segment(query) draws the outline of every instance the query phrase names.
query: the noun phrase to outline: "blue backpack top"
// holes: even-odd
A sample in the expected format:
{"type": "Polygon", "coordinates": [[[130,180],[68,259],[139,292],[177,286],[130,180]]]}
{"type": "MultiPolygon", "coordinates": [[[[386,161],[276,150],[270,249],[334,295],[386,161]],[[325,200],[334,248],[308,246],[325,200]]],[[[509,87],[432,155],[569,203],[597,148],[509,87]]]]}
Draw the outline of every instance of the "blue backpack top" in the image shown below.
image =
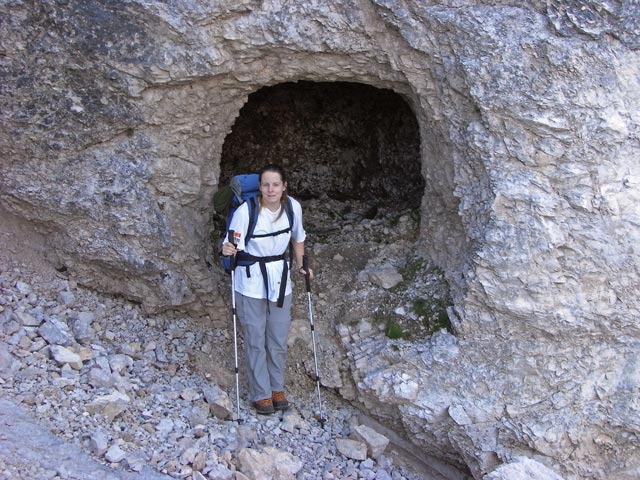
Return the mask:
{"type": "MultiPolygon", "coordinates": [[[[242,174],[234,176],[231,180],[229,186],[232,193],[228,208],[225,232],[225,240],[232,219],[235,212],[243,203],[247,202],[249,209],[249,221],[248,230],[245,236],[245,246],[254,236],[254,232],[257,221],[259,210],[258,206],[259,184],[259,174],[242,174]]],[[[293,226],[293,211],[291,200],[288,198],[285,208],[289,221],[289,229],[260,236],[273,236],[290,231],[293,226]]],[[[226,271],[231,271],[231,258],[222,256],[222,262],[223,266],[226,271]]],[[[237,259],[234,266],[247,266],[255,263],[254,261],[237,259]]],[[[216,211],[220,208],[216,206],[216,211]]]]}

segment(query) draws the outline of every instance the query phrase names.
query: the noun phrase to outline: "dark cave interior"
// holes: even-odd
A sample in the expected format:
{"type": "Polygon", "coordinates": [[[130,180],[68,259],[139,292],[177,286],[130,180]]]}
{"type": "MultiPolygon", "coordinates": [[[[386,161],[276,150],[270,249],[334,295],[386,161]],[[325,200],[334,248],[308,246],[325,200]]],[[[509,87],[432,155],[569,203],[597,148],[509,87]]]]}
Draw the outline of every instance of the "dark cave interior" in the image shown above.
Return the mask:
{"type": "Polygon", "coordinates": [[[266,164],[273,163],[282,165],[287,173],[290,193],[301,200],[328,197],[337,201],[364,200],[378,206],[418,208],[425,188],[421,172],[419,127],[413,112],[405,100],[397,93],[363,84],[342,82],[301,82],[285,83],[263,88],[251,94],[243,107],[223,145],[220,184],[225,186],[233,175],[258,171],[266,164]]]}

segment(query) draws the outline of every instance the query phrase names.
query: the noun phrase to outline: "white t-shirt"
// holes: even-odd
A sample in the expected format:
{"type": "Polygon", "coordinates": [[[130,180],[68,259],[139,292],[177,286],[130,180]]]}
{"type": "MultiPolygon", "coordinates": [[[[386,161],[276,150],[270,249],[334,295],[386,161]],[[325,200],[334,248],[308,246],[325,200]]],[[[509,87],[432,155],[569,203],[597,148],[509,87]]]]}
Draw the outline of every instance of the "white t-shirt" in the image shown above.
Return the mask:
{"type": "MultiPolygon", "coordinates": [[[[236,241],[238,250],[242,250],[251,255],[259,257],[273,256],[286,253],[287,263],[289,259],[288,250],[291,238],[299,243],[304,241],[306,237],[302,220],[302,209],[300,203],[290,197],[293,213],[293,226],[290,232],[268,237],[253,238],[245,245],[246,235],[249,223],[249,208],[247,203],[242,204],[234,213],[229,229],[236,232],[236,241]]],[[[245,296],[253,298],[265,298],[265,286],[259,263],[257,262],[250,266],[250,277],[247,276],[246,267],[242,266],[237,267],[235,271],[235,290],[245,296]]],[[[265,234],[287,229],[289,225],[289,220],[286,211],[282,211],[282,215],[278,218],[283,206],[273,213],[267,208],[262,208],[259,213],[253,235],[265,234]]],[[[283,261],[266,262],[266,267],[269,285],[268,292],[268,297],[270,301],[276,302],[279,295],[283,265],[283,261]]],[[[289,274],[285,294],[289,295],[292,291],[290,278],[289,274]]]]}

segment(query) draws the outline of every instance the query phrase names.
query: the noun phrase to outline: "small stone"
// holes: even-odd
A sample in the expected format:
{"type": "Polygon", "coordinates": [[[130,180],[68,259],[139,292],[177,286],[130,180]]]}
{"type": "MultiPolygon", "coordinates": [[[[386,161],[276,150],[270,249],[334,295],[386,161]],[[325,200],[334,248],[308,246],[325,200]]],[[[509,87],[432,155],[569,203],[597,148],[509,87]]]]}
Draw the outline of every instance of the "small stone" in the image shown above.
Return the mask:
{"type": "Polygon", "coordinates": [[[360,469],[363,470],[370,470],[374,468],[374,463],[372,459],[370,458],[365,459],[360,465],[360,469]]]}
{"type": "Polygon", "coordinates": [[[110,421],[112,421],[124,411],[126,410],[127,406],[131,401],[128,395],[127,395],[116,390],[111,393],[99,397],[84,406],[89,413],[100,413],[106,417],[110,421]]]}
{"type": "Polygon", "coordinates": [[[188,387],[184,389],[183,389],[180,395],[184,400],[188,401],[192,401],[198,398],[199,398],[199,393],[195,389],[188,387]]]}
{"type": "Polygon", "coordinates": [[[133,359],[127,355],[121,354],[115,354],[108,357],[110,367],[112,372],[122,374],[127,370],[133,366],[133,359]]]}
{"type": "Polygon", "coordinates": [[[91,360],[93,357],[93,352],[90,348],[84,347],[79,347],[76,352],[80,357],[83,362],[91,360]]]}
{"type": "Polygon", "coordinates": [[[10,353],[7,345],[3,343],[0,343],[0,374],[5,378],[11,377],[14,373],[20,369],[20,362],[10,353]]]}
{"type": "Polygon", "coordinates": [[[57,301],[62,304],[68,306],[74,303],[75,299],[75,297],[73,293],[69,291],[65,290],[58,293],[57,301]]]}
{"type": "Polygon", "coordinates": [[[60,374],[62,378],[78,380],[80,375],[78,371],[73,369],[70,365],[71,364],[66,363],[68,364],[63,365],[60,371],[60,374]]]}
{"type": "Polygon", "coordinates": [[[303,463],[299,458],[287,452],[271,447],[264,447],[263,451],[249,448],[245,448],[239,451],[238,455],[239,469],[250,478],[271,478],[294,479],[296,474],[302,469],[303,463]]]}
{"type": "Polygon", "coordinates": [[[219,463],[217,463],[207,468],[207,478],[211,480],[237,480],[244,479],[249,480],[249,478],[239,472],[233,472],[224,465],[219,463]]]}
{"type": "Polygon", "coordinates": [[[129,455],[131,456],[126,456],[125,459],[127,465],[129,469],[135,472],[140,472],[144,469],[145,463],[140,457],[133,455],[129,455]]]}
{"type": "Polygon", "coordinates": [[[237,433],[238,443],[241,448],[247,447],[252,443],[256,443],[258,440],[258,434],[255,428],[248,425],[241,425],[238,429],[237,433]]]}
{"type": "Polygon", "coordinates": [[[180,461],[183,465],[190,464],[194,461],[198,452],[198,450],[197,449],[192,447],[184,451],[180,457],[180,461]]]}
{"type": "Polygon", "coordinates": [[[304,431],[309,431],[310,427],[309,423],[301,417],[299,413],[295,409],[291,409],[284,413],[281,426],[281,429],[287,432],[291,433],[295,433],[297,429],[304,431]]]}
{"type": "Polygon", "coordinates": [[[392,477],[384,470],[378,470],[376,473],[375,480],[392,480],[392,477]]]}
{"type": "Polygon", "coordinates": [[[174,423],[171,419],[167,418],[163,418],[156,426],[156,429],[160,434],[167,435],[174,429],[174,423]]]}
{"type": "Polygon", "coordinates": [[[63,322],[54,317],[51,317],[43,324],[38,328],[38,334],[47,341],[50,345],[62,345],[67,346],[72,343],[72,336],[66,323],[63,322]]]}
{"type": "Polygon", "coordinates": [[[205,403],[200,403],[193,406],[189,412],[188,417],[189,423],[193,429],[198,425],[202,425],[206,424],[209,417],[210,412],[209,405],[205,403]]]}
{"type": "Polygon", "coordinates": [[[78,321],[85,323],[90,325],[90,324],[94,322],[96,316],[94,312],[83,311],[78,313],[78,321]]]}
{"type": "Polygon", "coordinates": [[[15,286],[19,293],[23,295],[24,296],[28,296],[31,291],[31,287],[27,284],[26,283],[21,281],[17,281],[15,285],[15,286]]]}
{"type": "Polygon", "coordinates": [[[336,447],[338,450],[344,457],[355,460],[359,460],[361,461],[367,459],[367,446],[362,442],[354,440],[343,438],[337,438],[336,441],[336,447]]]}
{"type": "Polygon", "coordinates": [[[17,345],[22,349],[25,350],[30,350],[32,342],[31,341],[28,336],[24,335],[20,337],[20,338],[17,345]]]}
{"type": "Polygon", "coordinates": [[[101,355],[95,357],[95,361],[96,365],[106,372],[111,373],[111,368],[107,357],[101,355]]]}
{"type": "Polygon", "coordinates": [[[75,320],[70,321],[72,331],[76,341],[81,342],[88,342],[94,338],[95,334],[94,329],[90,326],[94,320],[95,316],[92,312],[80,312],[75,320]]]}
{"type": "Polygon", "coordinates": [[[45,340],[41,338],[37,338],[31,343],[30,350],[32,352],[36,352],[42,349],[47,346],[47,344],[45,340]]]}
{"type": "Polygon", "coordinates": [[[369,456],[375,459],[381,456],[389,443],[389,439],[383,435],[378,433],[373,429],[365,425],[358,425],[352,429],[352,438],[365,443],[367,447],[367,452],[369,456]]]}
{"type": "Polygon", "coordinates": [[[29,313],[22,311],[15,311],[14,315],[21,325],[25,326],[29,326],[38,327],[42,322],[29,313]]]}
{"type": "Polygon", "coordinates": [[[117,445],[112,445],[107,451],[105,455],[106,460],[112,463],[118,463],[122,461],[126,457],[126,453],[117,445]]]}
{"type": "Polygon", "coordinates": [[[194,471],[198,472],[202,471],[205,467],[206,463],[206,459],[205,455],[201,452],[198,452],[192,462],[192,467],[194,471]]]}
{"type": "Polygon", "coordinates": [[[164,348],[163,345],[158,345],[155,350],[156,359],[160,362],[165,363],[169,362],[169,360],[167,356],[164,348]]]}
{"type": "Polygon", "coordinates": [[[51,345],[49,350],[53,359],[61,365],[65,364],[69,364],[74,368],[78,370],[82,367],[82,360],[80,356],[76,353],[69,349],[60,345],[51,345]]]}
{"type": "Polygon", "coordinates": [[[398,272],[396,268],[388,267],[382,269],[376,270],[368,273],[368,278],[371,283],[378,286],[388,290],[392,288],[401,283],[403,279],[402,275],[398,272]]]}
{"type": "Polygon", "coordinates": [[[98,456],[102,456],[106,452],[108,448],[108,439],[106,435],[103,431],[99,430],[94,432],[91,436],[90,441],[90,447],[94,454],[98,456]]]}
{"type": "Polygon", "coordinates": [[[114,386],[117,380],[109,373],[100,368],[94,368],[89,371],[87,380],[89,384],[95,388],[110,388],[114,386]]]}
{"type": "Polygon", "coordinates": [[[203,388],[203,392],[212,414],[218,418],[224,420],[232,417],[233,406],[227,394],[215,384],[209,384],[203,388]]]}

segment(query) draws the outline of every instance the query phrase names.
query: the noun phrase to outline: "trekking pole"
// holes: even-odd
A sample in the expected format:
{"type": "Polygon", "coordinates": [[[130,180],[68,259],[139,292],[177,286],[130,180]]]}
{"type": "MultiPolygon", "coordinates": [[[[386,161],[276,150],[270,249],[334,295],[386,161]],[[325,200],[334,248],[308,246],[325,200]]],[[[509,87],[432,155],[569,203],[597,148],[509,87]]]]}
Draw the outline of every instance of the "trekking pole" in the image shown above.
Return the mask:
{"type": "Polygon", "coordinates": [[[307,255],[303,255],[303,269],[305,272],[305,279],[308,303],[309,316],[313,349],[315,369],[315,376],[318,399],[319,411],[319,422],[323,430],[325,421],[323,414],[320,385],[320,378],[318,368],[317,354],[316,350],[315,331],[311,295],[310,274],[307,255]]]}
{"type": "MultiPolygon", "coordinates": [[[[243,423],[240,415],[239,378],[238,357],[237,334],[237,320],[236,309],[235,286],[235,279],[234,275],[235,267],[235,256],[231,256],[231,266],[230,270],[231,274],[232,310],[233,323],[234,345],[234,359],[236,391],[237,423],[243,423]]],[[[235,245],[234,231],[230,230],[228,233],[228,241],[235,245]]]]}

